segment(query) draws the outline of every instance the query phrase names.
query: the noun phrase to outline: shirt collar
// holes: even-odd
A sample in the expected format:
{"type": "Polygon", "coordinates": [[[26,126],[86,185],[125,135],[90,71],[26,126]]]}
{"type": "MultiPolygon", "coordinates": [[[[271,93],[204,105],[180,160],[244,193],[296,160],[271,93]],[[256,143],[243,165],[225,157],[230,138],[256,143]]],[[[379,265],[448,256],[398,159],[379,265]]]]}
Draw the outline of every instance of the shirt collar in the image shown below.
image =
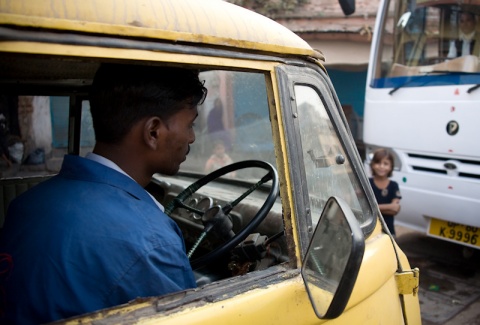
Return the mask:
{"type": "MultiPolygon", "coordinates": [[[[133,180],[133,178],[124,171],[116,164],[112,161],[104,157],[99,155],[92,152],[88,152],[85,157],[87,159],[94,161],[112,169],[113,169],[125,175],[133,180]]],[[[156,200],[154,196],[152,195],[147,191],[146,191],[150,196],[162,212],[164,212],[164,208],[162,204],[156,200]]]]}
{"type": "Polygon", "coordinates": [[[461,40],[470,41],[474,38],[475,32],[475,31],[472,32],[468,34],[466,34],[460,31],[459,37],[461,40]]]}

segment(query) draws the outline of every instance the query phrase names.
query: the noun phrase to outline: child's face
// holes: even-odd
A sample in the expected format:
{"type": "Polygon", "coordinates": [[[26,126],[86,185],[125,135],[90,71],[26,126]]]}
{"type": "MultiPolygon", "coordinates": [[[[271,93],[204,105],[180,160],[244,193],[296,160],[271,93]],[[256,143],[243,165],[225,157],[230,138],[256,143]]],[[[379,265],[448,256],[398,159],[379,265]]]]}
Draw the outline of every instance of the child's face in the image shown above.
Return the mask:
{"type": "Polygon", "coordinates": [[[378,162],[373,164],[372,167],[373,171],[376,176],[384,177],[388,177],[389,173],[391,172],[393,167],[392,164],[388,158],[383,158],[378,162]]]}
{"type": "Polygon", "coordinates": [[[214,149],[214,154],[218,156],[219,157],[223,157],[223,156],[225,153],[225,147],[221,144],[217,144],[214,149]]]}

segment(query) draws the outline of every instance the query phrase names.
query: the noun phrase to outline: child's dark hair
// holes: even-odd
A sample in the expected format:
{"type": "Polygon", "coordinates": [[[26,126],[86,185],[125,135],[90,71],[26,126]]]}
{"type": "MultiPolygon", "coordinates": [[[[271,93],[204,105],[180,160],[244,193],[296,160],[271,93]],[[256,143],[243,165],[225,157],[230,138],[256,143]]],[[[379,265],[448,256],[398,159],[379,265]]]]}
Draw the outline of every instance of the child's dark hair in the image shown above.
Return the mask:
{"type": "Polygon", "coordinates": [[[375,176],[375,172],[373,168],[373,165],[380,162],[382,159],[387,158],[391,163],[392,167],[387,176],[391,177],[393,172],[394,166],[394,158],[393,154],[386,149],[382,148],[381,148],[374,151],[374,154],[371,160],[370,165],[372,173],[372,176],[375,176]]]}

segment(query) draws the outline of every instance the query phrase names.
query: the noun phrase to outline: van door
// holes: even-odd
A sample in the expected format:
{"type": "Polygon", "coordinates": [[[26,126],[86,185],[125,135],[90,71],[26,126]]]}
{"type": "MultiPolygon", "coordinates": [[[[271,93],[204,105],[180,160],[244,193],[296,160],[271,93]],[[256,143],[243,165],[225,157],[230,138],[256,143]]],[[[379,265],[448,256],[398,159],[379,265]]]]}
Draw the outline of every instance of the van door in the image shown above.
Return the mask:
{"type": "Polygon", "coordinates": [[[291,66],[277,67],[278,72],[281,77],[281,84],[288,85],[289,96],[285,96],[283,104],[285,109],[284,121],[289,132],[288,141],[291,159],[299,159],[289,164],[293,178],[296,200],[303,203],[296,205],[296,210],[298,228],[308,230],[300,233],[303,257],[311,237],[311,230],[315,227],[322,212],[330,197],[339,197],[349,206],[362,230],[365,241],[365,252],[360,270],[347,309],[352,308],[349,312],[342,314],[341,319],[353,312],[356,316],[352,323],[367,323],[374,320],[389,323],[403,320],[402,297],[399,293],[396,271],[401,269],[393,239],[382,231],[382,225],[379,221],[378,209],[361,164],[360,159],[339,104],[327,75],[319,69],[317,74],[312,70],[291,66]],[[388,300],[388,309],[384,306],[388,300]]]}

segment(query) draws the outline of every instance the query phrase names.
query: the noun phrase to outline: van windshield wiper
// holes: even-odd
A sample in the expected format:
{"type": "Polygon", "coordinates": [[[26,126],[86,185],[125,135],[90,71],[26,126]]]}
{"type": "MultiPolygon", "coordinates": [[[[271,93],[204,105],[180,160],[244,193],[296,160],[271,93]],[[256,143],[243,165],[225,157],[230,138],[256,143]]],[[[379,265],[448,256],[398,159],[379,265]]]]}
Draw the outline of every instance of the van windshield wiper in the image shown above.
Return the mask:
{"type": "MultiPolygon", "coordinates": [[[[473,74],[478,72],[467,72],[461,71],[441,70],[433,70],[425,73],[426,74],[421,75],[416,78],[410,78],[405,82],[389,91],[389,95],[391,95],[401,88],[402,88],[414,81],[417,81],[422,79],[423,77],[428,76],[432,74],[463,74],[473,74]]],[[[480,87],[480,86],[477,85],[469,89],[469,93],[480,87]]]]}

